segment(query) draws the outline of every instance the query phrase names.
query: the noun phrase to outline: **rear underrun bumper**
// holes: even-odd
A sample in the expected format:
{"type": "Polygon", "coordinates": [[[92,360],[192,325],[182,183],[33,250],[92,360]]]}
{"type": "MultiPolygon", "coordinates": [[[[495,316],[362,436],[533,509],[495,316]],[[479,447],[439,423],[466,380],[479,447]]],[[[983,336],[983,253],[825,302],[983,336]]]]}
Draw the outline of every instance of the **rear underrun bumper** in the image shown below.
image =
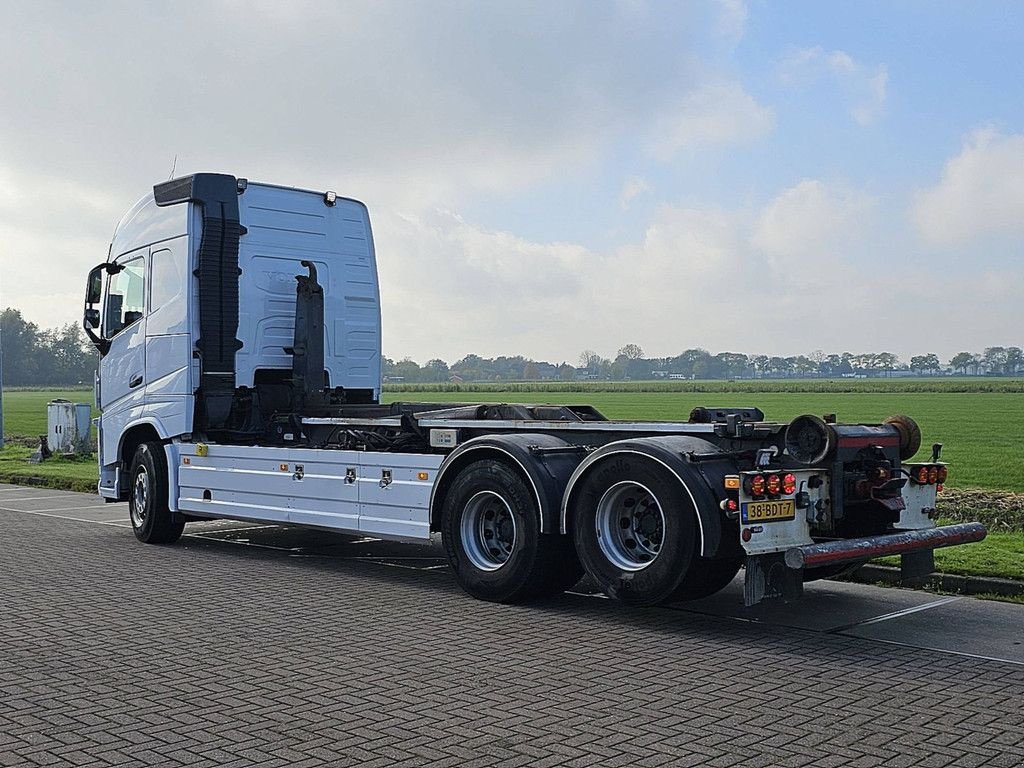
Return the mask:
{"type": "Polygon", "coordinates": [[[985,538],[988,532],[982,523],[972,522],[928,529],[902,532],[878,536],[822,542],[790,548],[785,553],[785,564],[794,569],[820,567],[890,555],[903,554],[979,541],[985,538]]]}

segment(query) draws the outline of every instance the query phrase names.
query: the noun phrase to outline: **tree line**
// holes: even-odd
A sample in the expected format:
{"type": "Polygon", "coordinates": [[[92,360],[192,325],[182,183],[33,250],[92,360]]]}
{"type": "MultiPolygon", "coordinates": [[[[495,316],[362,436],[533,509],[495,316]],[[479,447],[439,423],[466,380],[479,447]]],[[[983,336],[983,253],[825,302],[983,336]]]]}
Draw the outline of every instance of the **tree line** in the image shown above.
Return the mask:
{"type": "Polygon", "coordinates": [[[92,385],[98,360],[96,349],[87,341],[81,328],[75,322],[51,329],[40,329],[37,324],[25,320],[20,311],[12,308],[6,308],[0,314],[0,353],[2,357],[2,382],[4,386],[42,386],[63,387],[83,384],[92,385]]]}
{"type": "MultiPolygon", "coordinates": [[[[821,349],[806,355],[784,357],[726,352],[712,353],[698,347],[670,357],[647,357],[639,344],[626,344],[610,359],[588,349],[581,352],[575,363],[541,361],[519,355],[487,358],[472,353],[451,364],[436,357],[421,365],[409,358],[396,361],[386,357],[381,361],[384,380],[417,383],[441,383],[450,381],[629,380],[643,380],[663,378],[718,379],[865,376],[885,376],[908,372],[919,376],[944,374],[1013,376],[1024,372],[1024,356],[1020,347],[988,347],[980,353],[960,352],[943,364],[934,352],[915,356],[904,362],[891,352],[825,354],[821,349]]],[[[42,329],[25,319],[19,310],[8,308],[0,312],[0,350],[2,354],[2,381],[5,386],[70,386],[92,383],[98,357],[78,325],[73,323],[51,329],[42,329]]]]}
{"type": "Polygon", "coordinates": [[[450,381],[593,380],[710,379],[795,378],[957,374],[1014,376],[1024,371],[1024,355],[1020,347],[987,347],[982,353],[960,352],[943,364],[935,353],[916,355],[905,361],[892,352],[848,353],[826,353],[819,349],[809,354],[784,357],[726,352],[713,353],[701,348],[692,348],[672,357],[647,357],[638,344],[628,344],[618,350],[615,358],[606,358],[589,349],[581,352],[575,365],[535,360],[521,356],[486,358],[471,354],[451,364],[435,357],[422,366],[409,358],[396,361],[384,357],[382,371],[387,382],[433,383],[450,381]]]}

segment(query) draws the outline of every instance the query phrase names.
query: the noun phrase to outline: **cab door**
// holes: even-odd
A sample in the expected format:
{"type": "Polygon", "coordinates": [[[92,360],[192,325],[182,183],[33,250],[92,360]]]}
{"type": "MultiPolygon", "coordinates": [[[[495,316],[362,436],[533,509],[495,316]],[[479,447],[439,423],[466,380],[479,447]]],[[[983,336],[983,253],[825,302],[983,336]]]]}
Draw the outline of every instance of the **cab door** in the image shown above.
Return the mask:
{"type": "Polygon", "coordinates": [[[121,270],[109,276],[103,305],[102,336],[109,341],[109,351],[100,360],[99,406],[103,413],[104,430],[102,450],[105,462],[116,461],[117,444],[124,427],[131,421],[141,416],[144,406],[146,329],[145,282],[148,248],[118,259],[121,270]]]}

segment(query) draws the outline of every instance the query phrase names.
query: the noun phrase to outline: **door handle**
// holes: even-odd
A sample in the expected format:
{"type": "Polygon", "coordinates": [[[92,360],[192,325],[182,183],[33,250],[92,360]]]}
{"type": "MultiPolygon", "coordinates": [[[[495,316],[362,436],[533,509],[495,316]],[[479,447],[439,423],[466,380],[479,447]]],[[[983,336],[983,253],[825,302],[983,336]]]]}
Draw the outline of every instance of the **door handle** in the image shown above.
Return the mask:
{"type": "Polygon", "coordinates": [[[143,383],[143,375],[136,375],[131,378],[129,382],[129,388],[135,388],[143,383]]]}

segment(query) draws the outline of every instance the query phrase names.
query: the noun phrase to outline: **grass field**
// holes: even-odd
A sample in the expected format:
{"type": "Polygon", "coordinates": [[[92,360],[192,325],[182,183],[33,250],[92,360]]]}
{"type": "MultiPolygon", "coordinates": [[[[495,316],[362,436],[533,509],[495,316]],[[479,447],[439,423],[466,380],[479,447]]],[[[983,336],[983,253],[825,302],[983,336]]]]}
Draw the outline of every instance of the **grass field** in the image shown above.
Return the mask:
{"type": "Polygon", "coordinates": [[[918,392],[884,391],[885,382],[872,382],[876,390],[852,392],[736,392],[724,390],[711,392],[557,392],[500,390],[459,392],[386,391],[386,401],[564,403],[591,404],[611,419],[685,420],[694,406],[759,406],[768,419],[786,422],[803,413],[836,413],[841,421],[878,422],[897,413],[910,415],[921,425],[924,445],[918,457],[928,459],[932,442],[943,442],[942,458],[951,464],[950,487],[974,487],[1024,492],[1024,449],[1020,440],[1024,432],[1024,396],[1016,392],[918,392]]]}
{"type": "MultiPolygon", "coordinates": [[[[65,399],[74,402],[86,402],[92,404],[94,399],[92,389],[46,390],[23,390],[5,391],[3,397],[4,436],[8,438],[29,438],[37,442],[39,436],[47,432],[47,417],[46,406],[49,401],[57,399],[65,399]]],[[[99,415],[94,409],[93,416],[99,415]]]]}

